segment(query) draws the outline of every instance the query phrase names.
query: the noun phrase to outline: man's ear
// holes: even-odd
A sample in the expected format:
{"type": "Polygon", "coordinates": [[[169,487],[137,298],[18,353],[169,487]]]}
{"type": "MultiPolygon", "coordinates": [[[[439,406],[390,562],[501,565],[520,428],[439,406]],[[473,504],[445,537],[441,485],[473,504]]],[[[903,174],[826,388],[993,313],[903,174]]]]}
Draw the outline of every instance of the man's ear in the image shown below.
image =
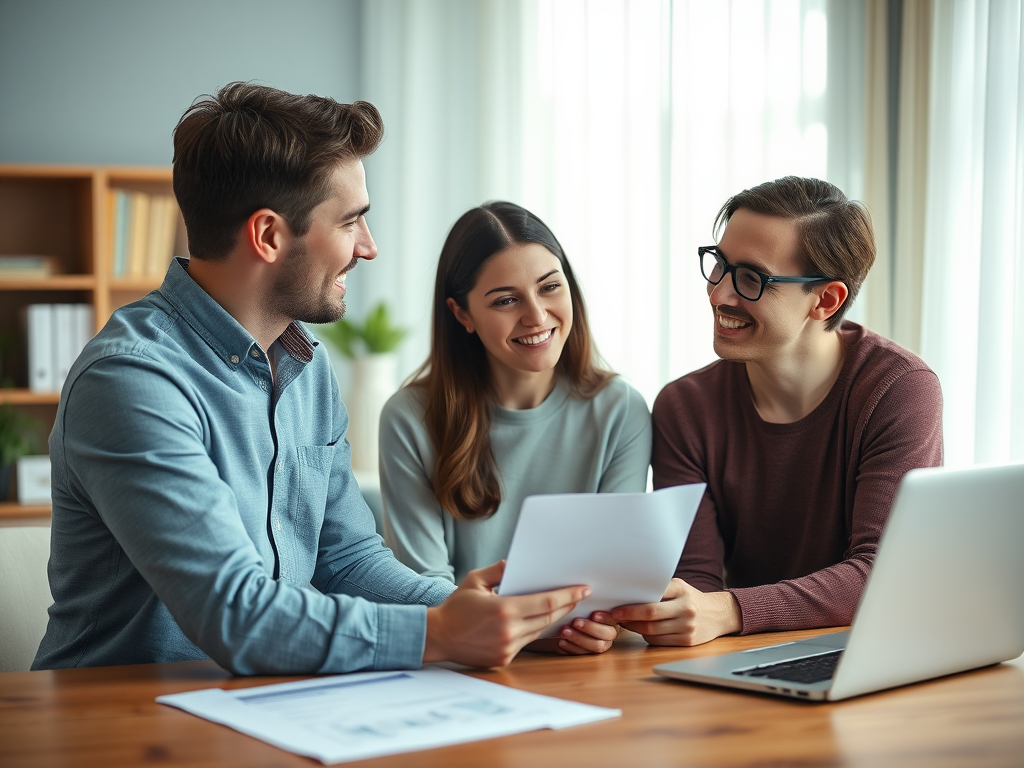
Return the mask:
{"type": "Polygon", "coordinates": [[[293,236],[290,228],[282,216],[269,208],[263,208],[252,213],[246,221],[243,228],[242,237],[246,245],[251,252],[268,264],[274,263],[286,252],[288,245],[293,236]]]}
{"type": "Polygon", "coordinates": [[[469,315],[451,296],[446,299],[446,305],[453,314],[458,322],[465,328],[468,333],[473,333],[475,329],[472,319],[469,315]]]}
{"type": "Polygon", "coordinates": [[[831,281],[821,286],[814,288],[813,292],[818,298],[816,305],[811,309],[810,317],[815,320],[826,321],[842,308],[849,295],[849,291],[845,283],[838,281],[831,281]]]}

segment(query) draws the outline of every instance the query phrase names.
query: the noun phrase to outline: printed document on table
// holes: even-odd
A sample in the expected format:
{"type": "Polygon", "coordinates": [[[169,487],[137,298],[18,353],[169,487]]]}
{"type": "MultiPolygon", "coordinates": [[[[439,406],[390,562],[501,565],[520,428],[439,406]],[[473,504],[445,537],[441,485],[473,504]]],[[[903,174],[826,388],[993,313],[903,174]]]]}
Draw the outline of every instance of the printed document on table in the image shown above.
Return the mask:
{"type": "Polygon", "coordinates": [[[337,763],[485,739],[544,728],[557,729],[621,716],[621,710],[602,708],[521,691],[437,667],[427,667],[420,670],[348,674],[237,690],[209,689],[159,697],[155,700],[232,728],[286,750],[317,759],[324,763],[337,763]]]}
{"type": "Polygon", "coordinates": [[[574,610],[544,631],[542,637],[552,637],[577,617],[586,617],[598,610],[608,611],[622,605],[659,602],[674,573],[706,487],[704,482],[661,489],[650,493],[588,493],[541,495],[524,498],[499,590],[501,595],[519,595],[576,585],[588,585],[592,591],[591,597],[577,605],[574,610]]]}

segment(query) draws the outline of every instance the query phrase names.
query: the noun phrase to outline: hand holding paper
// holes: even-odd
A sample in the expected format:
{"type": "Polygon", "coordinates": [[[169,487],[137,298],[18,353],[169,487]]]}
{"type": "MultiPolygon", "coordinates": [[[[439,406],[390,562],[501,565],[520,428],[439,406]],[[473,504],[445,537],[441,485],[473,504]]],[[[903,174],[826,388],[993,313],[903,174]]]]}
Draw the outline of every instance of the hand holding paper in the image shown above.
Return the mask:
{"type": "Polygon", "coordinates": [[[508,665],[522,647],[539,636],[542,631],[552,626],[590,595],[590,589],[580,586],[564,587],[551,590],[532,590],[540,594],[526,594],[516,597],[498,596],[492,588],[501,581],[505,566],[502,561],[491,566],[470,572],[461,586],[440,605],[428,609],[424,663],[439,661],[453,661],[471,666],[494,667],[508,665]]]}
{"type": "Polygon", "coordinates": [[[616,609],[613,614],[623,627],[640,634],[652,645],[687,646],[702,644],[722,635],[740,631],[742,624],[739,605],[732,593],[727,591],[705,593],[678,578],[672,578],[661,601],[651,604],[623,606],[616,609]]]}
{"type": "Polygon", "coordinates": [[[609,612],[619,606],[660,602],[676,567],[706,485],[701,483],[662,489],[651,493],[609,494],[564,494],[528,497],[523,504],[500,588],[501,595],[523,595],[575,584],[589,584],[593,595],[580,603],[560,621],[542,632],[541,637],[552,637],[578,617],[586,618],[596,611],[609,612]]]}

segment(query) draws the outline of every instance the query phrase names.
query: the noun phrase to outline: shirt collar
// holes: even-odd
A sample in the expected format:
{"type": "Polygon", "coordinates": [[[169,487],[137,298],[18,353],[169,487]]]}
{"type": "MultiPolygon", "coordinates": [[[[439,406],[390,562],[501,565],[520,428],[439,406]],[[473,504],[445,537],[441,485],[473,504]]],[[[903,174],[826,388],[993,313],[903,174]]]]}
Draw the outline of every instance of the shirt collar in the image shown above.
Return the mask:
{"type": "MultiPolygon", "coordinates": [[[[187,270],[188,258],[176,257],[170,264],[159,292],[229,367],[237,368],[253,350],[259,348],[257,342],[247,330],[190,277],[187,270]]],[[[294,359],[303,364],[312,361],[314,349],[318,343],[298,322],[292,322],[276,341],[294,359]]]]}

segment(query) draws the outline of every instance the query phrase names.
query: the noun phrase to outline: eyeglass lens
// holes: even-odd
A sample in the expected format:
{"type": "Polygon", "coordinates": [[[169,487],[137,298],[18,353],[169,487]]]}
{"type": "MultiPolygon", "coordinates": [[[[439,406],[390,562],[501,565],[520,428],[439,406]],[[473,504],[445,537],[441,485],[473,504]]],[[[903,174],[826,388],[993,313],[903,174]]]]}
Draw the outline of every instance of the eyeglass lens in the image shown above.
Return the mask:
{"type": "MultiPolygon", "coordinates": [[[[760,274],[754,270],[747,267],[738,266],[732,268],[735,289],[741,297],[754,302],[759,299],[762,292],[763,282],[760,274]]],[[[703,251],[701,265],[703,274],[709,282],[718,285],[726,274],[727,268],[723,258],[713,251],[703,251]]]]}

